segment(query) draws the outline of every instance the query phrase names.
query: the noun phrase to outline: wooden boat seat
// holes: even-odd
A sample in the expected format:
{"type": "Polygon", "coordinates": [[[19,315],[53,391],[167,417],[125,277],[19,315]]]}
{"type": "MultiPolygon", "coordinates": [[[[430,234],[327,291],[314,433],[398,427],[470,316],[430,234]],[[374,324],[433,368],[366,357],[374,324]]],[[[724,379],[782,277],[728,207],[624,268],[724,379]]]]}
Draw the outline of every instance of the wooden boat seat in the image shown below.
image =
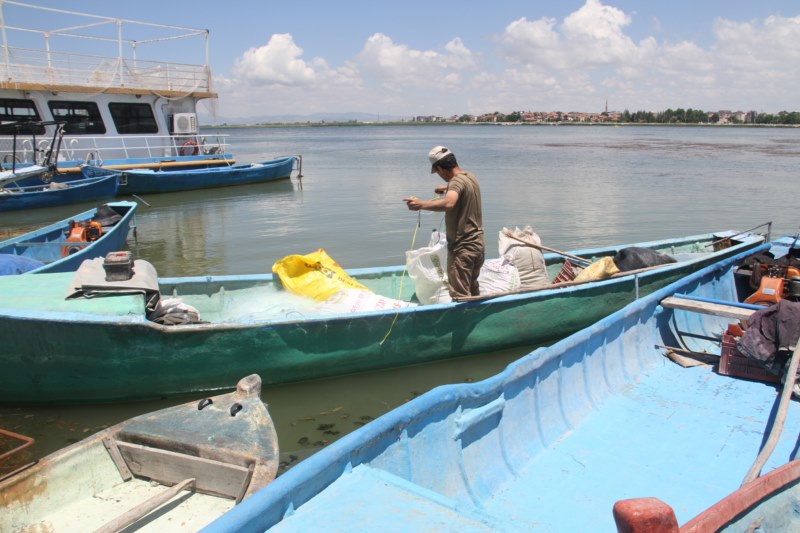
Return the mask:
{"type": "Polygon", "coordinates": [[[104,443],[119,469],[123,479],[128,480],[133,476],[149,479],[165,485],[170,486],[190,478],[195,478],[195,490],[202,493],[235,499],[240,502],[249,484],[254,469],[214,460],[122,441],[106,439],[104,443]]]}
{"type": "Polygon", "coordinates": [[[679,309],[728,318],[740,320],[747,320],[755,311],[754,309],[746,308],[732,304],[725,304],[699,301],[678,296],[664,298],[660,303],[662,307],[673,309],[679,309]]]}
{"type": "Polygon", "coordinates": [[[244,496],[252,478],[254,467],[247,468],[223,462],[137,444],[106,438],[103,442],[124,481],[129,481],[135,477],[148,479],[170,487],[166,490],[155,495],[122,514],[95,531],[95,533],[112,533],[128,527],[171,500],[185,489],[192,491],[234,499],[239,503],[244,496]]]}

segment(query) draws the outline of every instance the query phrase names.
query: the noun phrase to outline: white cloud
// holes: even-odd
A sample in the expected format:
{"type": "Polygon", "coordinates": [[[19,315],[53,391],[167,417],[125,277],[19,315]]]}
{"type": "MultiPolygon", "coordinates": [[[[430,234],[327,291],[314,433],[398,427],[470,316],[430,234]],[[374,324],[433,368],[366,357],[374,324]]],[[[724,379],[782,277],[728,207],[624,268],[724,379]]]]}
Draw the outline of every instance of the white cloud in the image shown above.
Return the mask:
{"type": "Polygon", "coordinates": [[[744,70],[764,67],[796,70],[800,61],[800,17],[789,18],[770,16],[760,24],[756,21],[740,22],[719,18],[714,22],[713,31],[717,41],[713,47],[715,55],[719,61],[727,65],[744,70]]]}
{"type": "Polygon", "coordinates": [[[339,85],[358,87],[360,75],[356,66],[349,62],[337,69],[332,69],[323,58],[314,58],[308,61],[302,59],[303,49],[296,45],[291,34],[274,34],[266,45],[245,51],[232,68],[233,78],[221,80],[223,85],[228,86],[235,83],[247,83],[256,86],[271,86],[304,87],[339,85]]]}
{"type": "Polygon", "coordinates": [[[457,84],[461,82],[460,71],[475,69],[477,65],[472,53],[459,38],[454,39],[444,45],[445,53],[429,50],[414,50],[403,44],[397,44],[389,37],[379,32],[370,36],[356,59],[360,69],[364,74],[377,78],[386,88],[395,89],[405,86],[435,86],[441,84],[457,84]]]}
{"type": "MultiPolygon", "coordinates": [[[[232,70],[233,74],[238,78],[260,85],[301,85],[313,83],[317,75],[313,67],[301,58],[303,50],[295,44],[291,35],[287,34],[274,34],[266,45],[256,48],[252,48],[244,52],[241,58],[237,60],[232,70]]],[[[323,60],[318,60],[317,68],[326,68],[323,60]]]]}
{"type": "Polygon", "coordinates": [[[771,102],[775,110],[795,108],[796,87],[800,81],[800,18],[772,16],[760,20],[740,21],[717,18],[708,30],[714,38],[710,46],[686,40],[671,41],[656,24],[657,36],[647,36],[636,42],[627,34],[636,22],[653,30],[653,19],[637,21],[635,15],[597,0],[586,0],[583,6],[561,19],[545,17],[534,20],[522,17],[508,23],[494,40],[472,28],[463,37],[452,37],[433,49],[414,48],[413,44],[397,42],[385,33],[373,33],[350,59],[333,69],[324,58],[304,58],[303,50],[289,34],[272,35],[267,44],[244,51],[227,77],[216,79],[223,109],[230,98],[235,109],[251,115],[254,102],[271,106],[261,113],[307,113],[315,111],[380,111],[386,114],[452,114],[537,109],[600,111],[607,98],[611,109],[660,110],[669,107],[689,107],[713,110],[724,108],[762,108],[771,102]],[[498,44],[495,50],[478,48],[486,41],[498,44]],[[263,97],[265,87],[269,88],[268,98],[263,97]]]}
{"type": "Polygon", "coordinates": [[[542,19],[535,21],[529,21],[524,17],[509,24],[501,40],[505,51],[506,59],[513,63],[536,64],[556,69],[564,67],[566,57],[563,52],[561,39],[558,33],[553,29],[556,23],[555,19],[542,19]]]}
{"type": "Polygon", "coordinates": [[[640,55],[640,49],[624,32],[624,28],[631,23],[630,17],[617,8],[604,5],[598,0],[588,0],[581,8],[567,16],[560,26],[556,26],[556,19],[544,18],[534,21],[521,18],[508,25],[501,39],[508,59],[513,62],[542,65],[557,70],[581,68],[612,64],[623,61],[636,61],[640,55]]]}

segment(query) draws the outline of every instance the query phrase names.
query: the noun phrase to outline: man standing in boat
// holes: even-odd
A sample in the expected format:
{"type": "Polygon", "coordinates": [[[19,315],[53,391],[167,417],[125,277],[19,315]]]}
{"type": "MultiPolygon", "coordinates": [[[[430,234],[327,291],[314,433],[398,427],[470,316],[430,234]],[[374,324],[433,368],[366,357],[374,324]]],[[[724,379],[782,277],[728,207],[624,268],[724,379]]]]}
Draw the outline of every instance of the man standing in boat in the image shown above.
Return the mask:
{"type": "Polygon", "coordinates": [[[448,251],[447,258],[447,272],[450,296],[454,299],[479,295],[478,277],[485,258],[480,186],[475,175],[460,168],[454,154],[445,146],[435,146],[428,154],[431,165],[431,172],[439,175],[447,184],[435,187],[435,193],[443,196],[429,200],[422,200],[415,197],[403,198],[409,209],[413,211],[425,210],[445,213],[445,222],[448,251]]]}

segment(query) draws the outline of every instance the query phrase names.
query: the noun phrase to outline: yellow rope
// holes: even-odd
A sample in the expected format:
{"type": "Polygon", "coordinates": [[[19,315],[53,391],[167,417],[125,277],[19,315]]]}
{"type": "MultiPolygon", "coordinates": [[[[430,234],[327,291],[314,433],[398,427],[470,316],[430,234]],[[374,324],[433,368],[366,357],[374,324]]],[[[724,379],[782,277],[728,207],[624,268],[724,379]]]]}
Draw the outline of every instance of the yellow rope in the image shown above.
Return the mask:
{"type": "MultiPolygon", "coordinates": [[[[418,231],[421,225],[421,211],[418,211],[418,219],[413,235],[410,249],[415,250],[415,242],[418,231]]],[[[385,336],[379,344],[382,346],[388,338],[392,331],[400,312],[400,306],[397,310],[390,327],[385,336]]],[[[403,283],[407,268],[408,260],[406,259],[399,286],[397,299],[401,300],[403,283]]]]}

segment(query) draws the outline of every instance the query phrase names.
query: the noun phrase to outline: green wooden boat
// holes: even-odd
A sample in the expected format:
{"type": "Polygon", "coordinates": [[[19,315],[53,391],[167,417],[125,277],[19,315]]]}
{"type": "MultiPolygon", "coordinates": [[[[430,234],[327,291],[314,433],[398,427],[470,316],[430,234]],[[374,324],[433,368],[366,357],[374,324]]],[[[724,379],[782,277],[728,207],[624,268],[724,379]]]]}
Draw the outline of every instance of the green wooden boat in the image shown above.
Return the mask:
{"type": "Polygon", "coordinates": [[[261,397],[261,381],[258,375],[250,375],[238,382],[235,392],[191,402],[136,417],[106,429],[50,455],[0,481],[0,532],[60,531],[197,531],[273,480],[278,468],[278,442],[273,422],[261,397]]]}
{"type": "MultiPolygon", "coordinates": [[[[637,244],[672,256],[677,262],[644,271],[623,273],[601,281],[552,285],[544,290],[500,294],[474,301],[341,314],[324,314],[301,298],[286,293],[271,274],[160,279],[151,271],[153,286],[138,292],[93,298],[64,299],[74,285],[74,274],[16,275],[13,280],[0,279],[0,338],[4,339],[0,357],[0,400],[3,404],[137,400],[224,388],[242,374],[259,373],[266,384],[285,383],[422,363],[519,346],[532,346],[558,340],[604,317],[628,303],[720,259],[751,249],[765,240],[761,235],[728,232],[637,244]],[[175,296],[198,311],[204,323],[179,325],[158,324],[146,318],[146,304],[156,294],[162,299],[175,296]],[[724,235],[731,237],[727,247],[709,246],[724,235]]],[[[412,302],[415,289],[400,267],[348,270],[350,275],[379,295],[412,302]]],[[[612,256],[631,244],[606,248],[576,251],[571,254],[592,260],[612,256]]],[[[551,280],[556,277],[564,263],[560,255],[545,254],[551,280]]],[[[137,260],[134,271],[143,272],[152,266],[137,260]]]]}

